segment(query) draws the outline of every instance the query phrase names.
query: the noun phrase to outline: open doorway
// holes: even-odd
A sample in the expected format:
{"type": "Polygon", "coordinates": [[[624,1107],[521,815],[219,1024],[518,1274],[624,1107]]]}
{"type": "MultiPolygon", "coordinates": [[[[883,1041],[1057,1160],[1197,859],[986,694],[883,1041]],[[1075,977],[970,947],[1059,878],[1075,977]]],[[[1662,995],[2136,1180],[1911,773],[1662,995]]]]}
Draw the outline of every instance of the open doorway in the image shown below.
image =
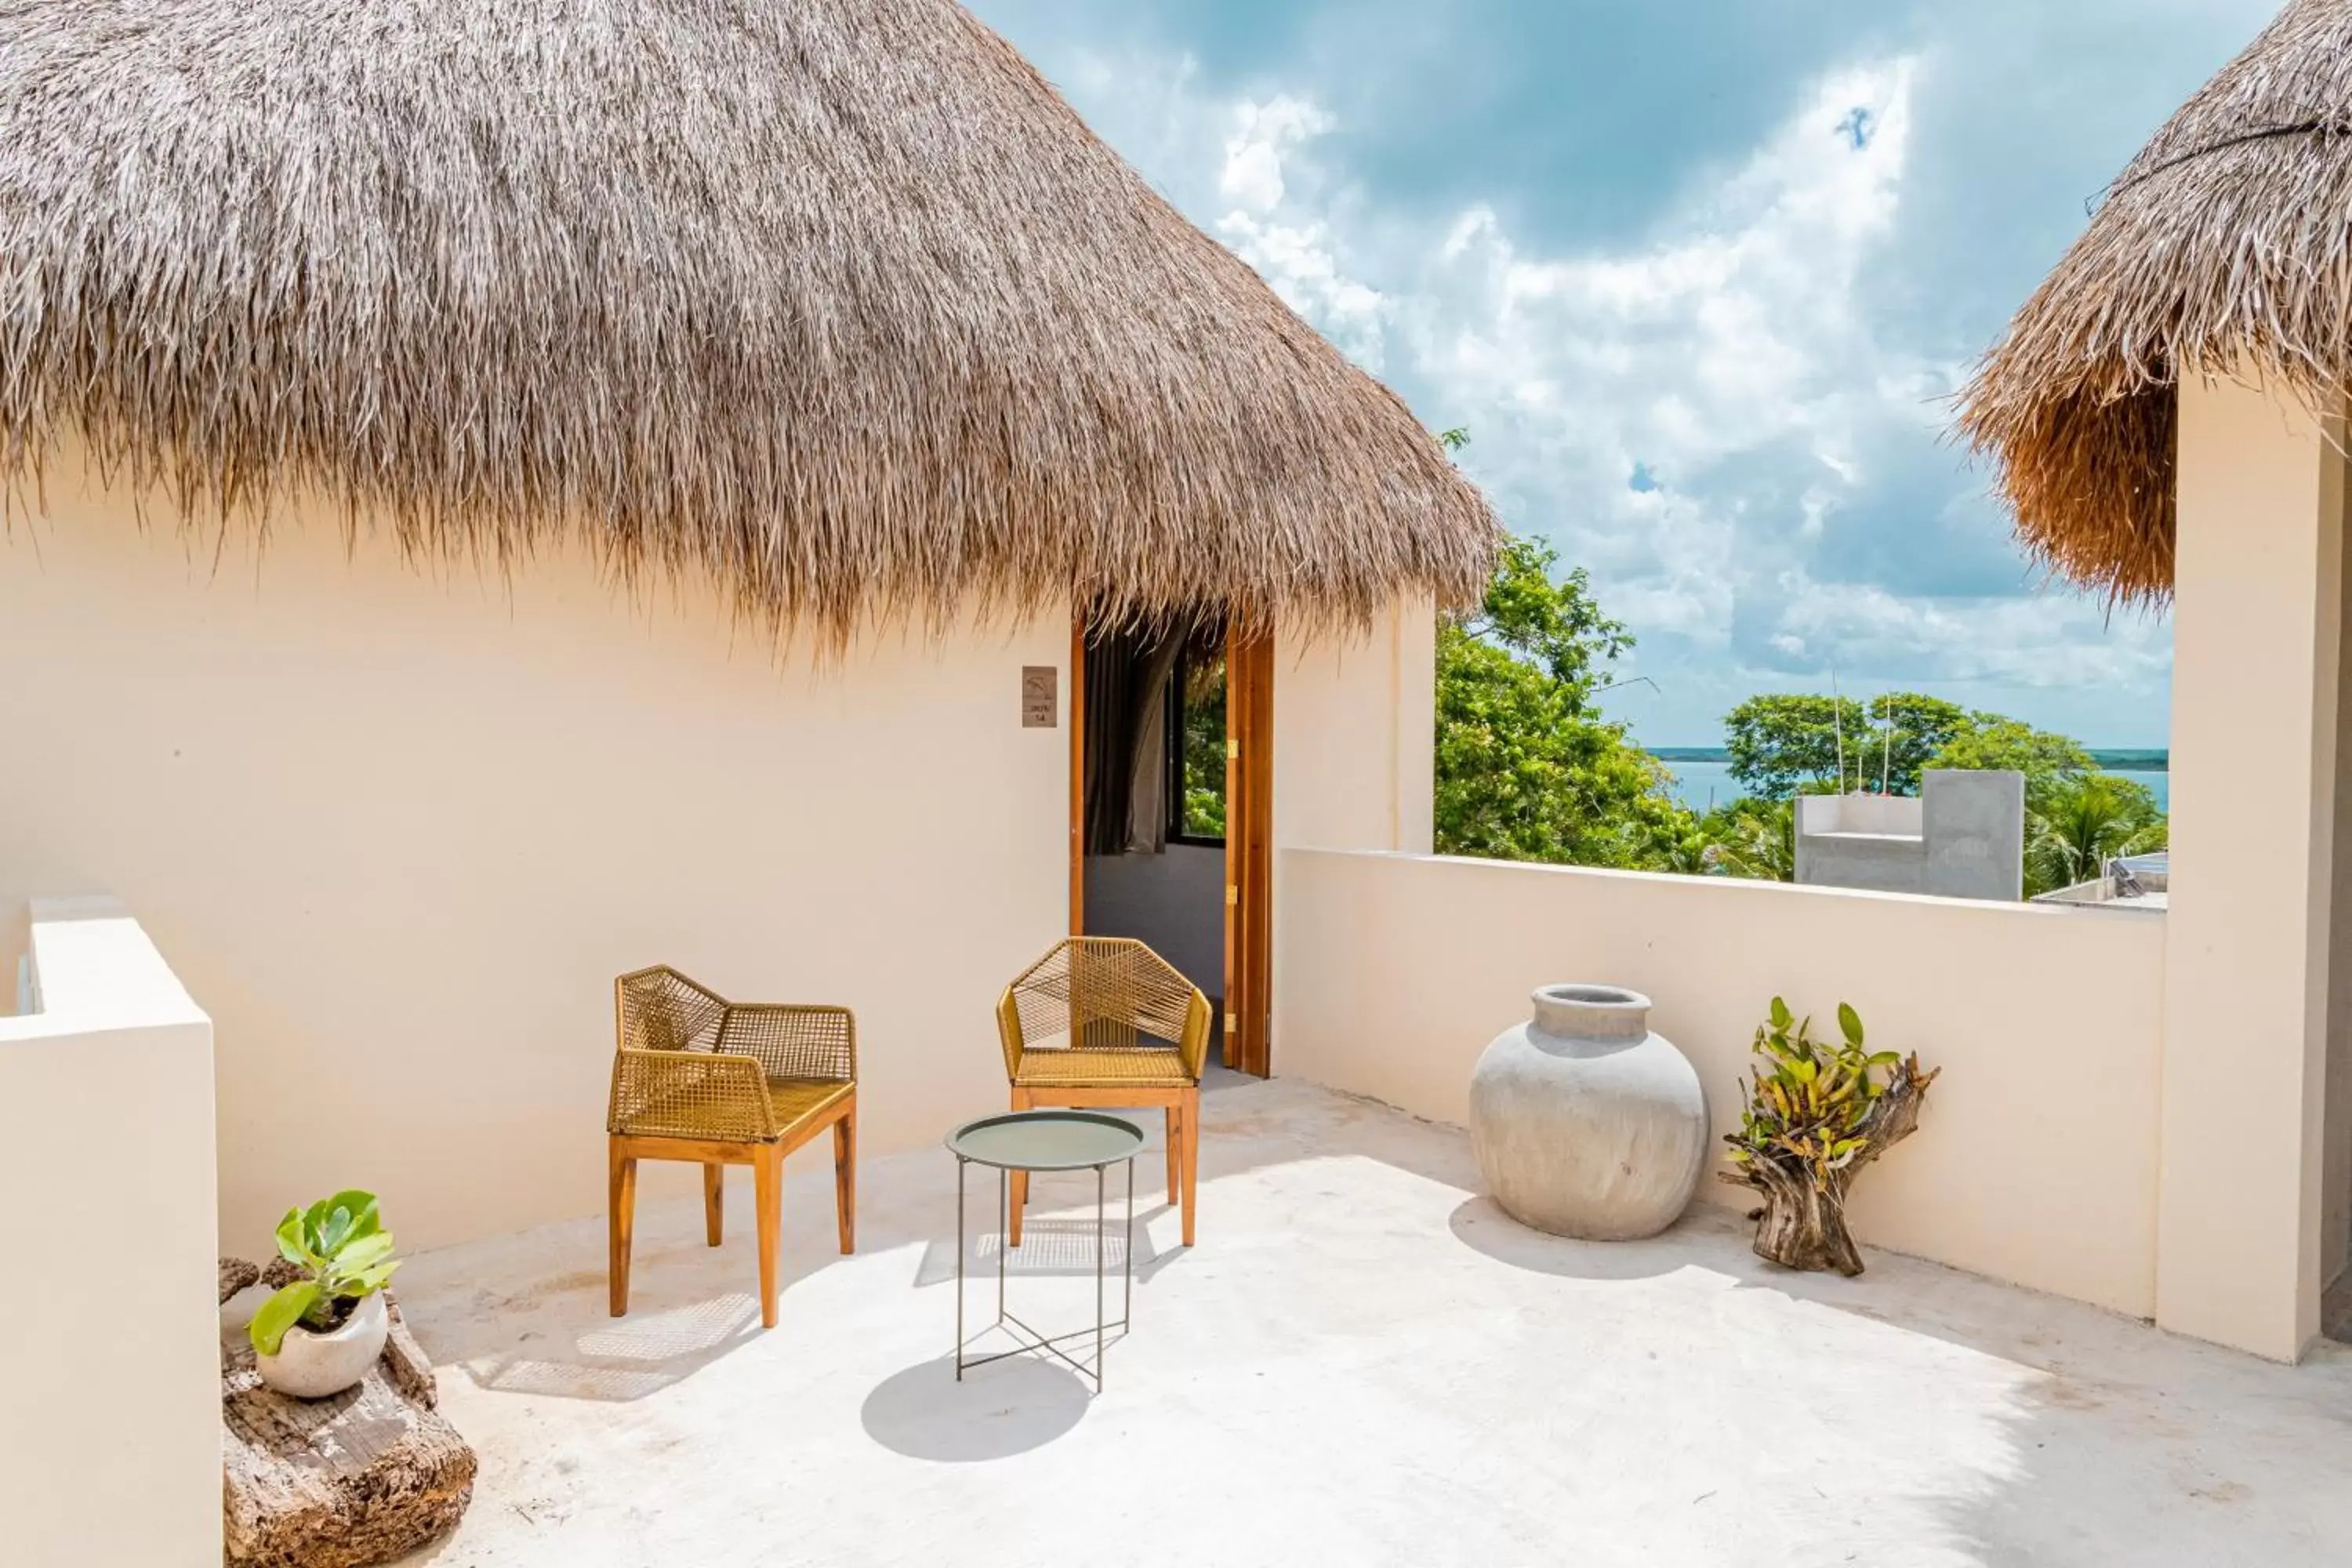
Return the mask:
{"type": "Polygon", "coordinates": [[[1147,942],[1211,999],[1218,1032],[1211,1060],[1263,1077],[1270,1070],[1266,1023],[1270,957],[1270,809],[1271,658],[1266,638],[1234,638],[1220,625],[1178,631],[1118,630],[1075,636],[1078,724],[1073,742],[1073,927],[1082,934],[1131,937],[1147,942]]]}

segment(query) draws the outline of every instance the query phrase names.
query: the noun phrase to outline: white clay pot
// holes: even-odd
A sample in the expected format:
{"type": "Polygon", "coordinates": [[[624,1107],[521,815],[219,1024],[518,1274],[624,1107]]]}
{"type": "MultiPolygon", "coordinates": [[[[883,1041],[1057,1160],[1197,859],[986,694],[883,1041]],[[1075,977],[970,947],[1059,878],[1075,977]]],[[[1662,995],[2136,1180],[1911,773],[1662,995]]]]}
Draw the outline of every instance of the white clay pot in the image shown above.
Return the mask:
{"type": "Polygon", "coordinates": [[[257,1369],[264,1384],[283,1394],[308,1399],[329,1397],[356,1385],[384,1350],[390,1325],[383,1295],[379,1291],[362,1299],[343,1324],[331,1331],[318,1332],[298,1325],[288,1330],[277,1355],[257,1354],[257,1369]]]}
{"type": "Polygon", "coordinates": [[[1647,1027],[1649,998],[1612,986],[1570,984],[1546,986],[1533,992],[1533,1018],[1495,1038],[1473,1069],[1469,1110],[1474,1152],[1489,1194],[1512,1218],[1546,1232],[1585,1239],[1621,1240],[1654,1236],[1677,1219],[1695,1194],[1709,1144],[1705,1096],[1696,1072],[1675,1046],[1647,1027]]]}

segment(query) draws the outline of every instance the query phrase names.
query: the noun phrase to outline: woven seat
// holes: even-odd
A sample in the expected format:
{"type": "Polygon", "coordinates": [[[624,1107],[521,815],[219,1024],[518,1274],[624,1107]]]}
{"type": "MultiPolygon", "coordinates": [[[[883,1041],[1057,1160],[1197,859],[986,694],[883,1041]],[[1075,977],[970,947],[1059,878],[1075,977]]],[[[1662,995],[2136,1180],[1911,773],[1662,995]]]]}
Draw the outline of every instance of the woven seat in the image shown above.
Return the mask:
{"type": "Polygon", "coordinates": [[[769,1079],[767,1085],[769,1095],[780,1121],[795,1122],[820,1116],[855,1094],[855,1085],[820,1080],[769,1079]]]}
{"type": "MultiPolygon", "coordinates": [[[[999,1002],[998,1019],[1013,1107],[1161,1107],[1166,1120],[1170,1200],[1181,1203],[1183,1244],[1193,1244],[1199,1091],[1213,1019],[1206,997],[1144,943],[1129,939],[1076,937],[1063,940],[1013,982],[999,1002]]],[[[1009,1244],[1019,1246],[1028,1177],[1017,1172],[1013,1176],[1009,1244]]]]}
{"type": "Polygon", "coordinates": [[[1108,1083],[1159,1087],[1181,1087],[1195,1083],[1195,1077],[1186,1073],[1181,1054],[1174,1048],[1110,1049],[1032,1049],[1025,1052],[1013,1083],[1024,1088],[1108,1083]]]}
{"type": "Polygon", "coordinates": [[[845,1255],[854,1249],[856,1100],[856,1032],[854,1016],[840,1006],[730,1003],[666,965],[622,975],[614,984],[617,1041],[608,1107],[611,1252],[610,1310],[616,1318],[626,1312],[636,1163],[641,1157],[689,1161],[703,1165],[707,1241],[715,1247],[723,1238],[723,1168],[731,1163],[753,1169],[763,1324],[776,1324],[782,1157],[829,1129],[834,1135],[840,1247],[845,1255]]]}

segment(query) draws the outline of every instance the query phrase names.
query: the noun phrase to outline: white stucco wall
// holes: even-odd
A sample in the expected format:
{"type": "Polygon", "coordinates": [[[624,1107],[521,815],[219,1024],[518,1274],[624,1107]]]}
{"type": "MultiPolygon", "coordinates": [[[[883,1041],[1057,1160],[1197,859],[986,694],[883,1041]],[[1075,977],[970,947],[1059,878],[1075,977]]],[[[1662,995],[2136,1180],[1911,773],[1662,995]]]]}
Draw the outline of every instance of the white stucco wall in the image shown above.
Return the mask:
{"type": "Polygon", "coordinates": [[[33,900],[26,931],[44,1003],[39,1012],[0,1019],[0,1258],[8,1261],[0,1320],[0,1561],[26,1564],[139,1564],[142,1568],[216,1568],[222,1549],[212,1029],[134,919],[110,898],[33,900]]]}
{"type": "Polygon", "coordinates": [[[2343,418],[2339,408],[2318,416],[2292,395],[2238,381],[2186,375],[2179,385],[2170,796],[2171,819],[2162,1253],[2158,1317],[2168,1327],[2287,1359],[2316,1336],[2326,1260],[2322,1215],[2332,1207],[2323,1189],[2331,971],[2341,939],[2334,917],[2336,799],[2342,763],[2336,726],[2345,583],[2343,418]]]}
{"type": "MultiPolygon", "coordinates": [[[[1283,637],[1275,658],[1274,829],[1277,847],[1303,847],[1428,850],[1433,835],[1435,664],[1435,610],[1430,599],[1404,599],[1364,629],[1283,637]]],[[[1276,867],[1278,902],[1282,864],[1276,867]]]]}
{"type": "MultiPolygon", "coordinates": [[[[1755,1027],[1775,993],[1820,1017],[1851,1001],[1879,1047],[1912,1050],[1940,1068],[1920,1131],[1862,1177],[1853,1210],[1857,1234],[1869,1242],[2140,1316],[2154,1312],[2165,924],[2161,914],[1939,900],[1837,889],[1414,856],[1293,850],[1284,853],[1276,1020],[1277,1070],[1456,1124],[1465,1118],[1469,1071],[1492,1036],[1528,1016],[1532,987],[1567,979],[1629,984],[1654,999],[1654,1026],[1681,1046],[1700,1072],[1717,1133],[1732,1131],[1755,1027]]],[[[1701,1198],[1738,1206],[1748,1194],[1708,1175],[1701,1198]]]]}
{"type": "MultiPolygon", "coordinates": [[[[139,531],[122,500],[91,492],[62,464],[47,489],[48,513],[0,533],[0,906],[48,887],[104,886],[131,902],[217,1026],[222,1234],[228,1249],[257,1253],[285,1206],[348,1185],[372,1186],[407,1247],[600,1213],[614,974],[667,961],[731,996],[849,1004],[861,1025],[863,1147],[876,1152],[928,1142],[958,1119],[1001,1107],[1004,1091],[992,1006],[1004,980],[1066,929],[1067,730],[1020,726],[1020,667],[1067,664],[1067,616],[923,636],[872,632],[837,660],[775,656],[761,630],[733,626],[707,584],[618,596],[578,557],[535,559],[504,580],[469,566],[409,571],[379,542],[349,555],[331,517],[279,517],[264,552],[139,531]]],[[[690,1191],[691,1171],[654,1166],[646,1180],[690,1191]]]]}

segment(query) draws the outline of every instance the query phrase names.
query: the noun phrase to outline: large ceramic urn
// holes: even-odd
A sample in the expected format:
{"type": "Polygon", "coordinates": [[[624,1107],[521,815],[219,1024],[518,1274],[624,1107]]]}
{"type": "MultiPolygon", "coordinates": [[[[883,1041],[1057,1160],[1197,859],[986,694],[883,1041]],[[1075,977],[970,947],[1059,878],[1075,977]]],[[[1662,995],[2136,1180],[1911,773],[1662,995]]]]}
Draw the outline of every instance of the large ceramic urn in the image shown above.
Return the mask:
{"type": "Polygon", "coordinates": [[[1469,1100],[1473,1148],[1490,1195],[1512,1217],[1546,1232],[1588,1239],[1631,1239],[1653,1236],[1673,1223],[1688,1205],[1705,1163],[1709,1136],[1704,1095],[1696,1071],[1671,1042],[1648,1028],[1649,998],[1633,991],[1598,984],[1562,984],[1537,989],[1531,1020],[1496,1037],[1474,1068],[1469,1100]]]}

